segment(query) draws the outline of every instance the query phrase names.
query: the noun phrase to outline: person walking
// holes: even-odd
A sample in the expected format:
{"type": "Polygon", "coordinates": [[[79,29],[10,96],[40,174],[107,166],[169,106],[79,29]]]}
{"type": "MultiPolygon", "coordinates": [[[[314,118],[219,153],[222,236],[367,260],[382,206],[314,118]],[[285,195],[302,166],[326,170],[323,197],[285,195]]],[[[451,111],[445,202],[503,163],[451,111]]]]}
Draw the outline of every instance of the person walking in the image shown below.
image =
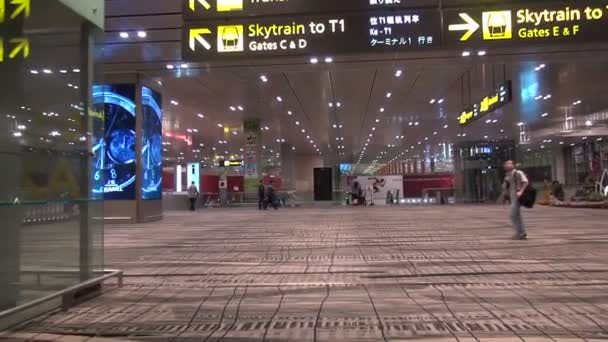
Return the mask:
{"type": "Polygon", "coordinates": [[[265,188],[262,180],[259,181],[258,190],[258,202],[259,210],[263,210],[265,207],[265,188]]]}
{"type": "Polygon", "coordinates": [[[266,189],[266,200],[264,204],[264,210],[266,210],[268,206],[268,204],[271,204],[275,210],[278,210],[278,206],[276,201],[275,190],[272,181],[271,181],[266,189]]]}
{"type": "Polygon", "coordinates": [[[192,182],[192,183],[188,189],[188,196],[190,203],[190,211],[195,211],[196,209],[196,203],[198,198],[200,194],[194,182],[192,182]]]}
{"type": "Polygon", "coordinates": [[[510,217],[516,233],[512,239],[519,240],[527,240],[528,236],[527,231],[522,218],[521,205],[519,198],[523,195],[525,190],[529,186],[529,181],[524,172],[517,170],[514,161],[510,160],[504,164],[504,169],[506,174],[503,186],[504,193],[509,195],[510,203],[510,217]]]}

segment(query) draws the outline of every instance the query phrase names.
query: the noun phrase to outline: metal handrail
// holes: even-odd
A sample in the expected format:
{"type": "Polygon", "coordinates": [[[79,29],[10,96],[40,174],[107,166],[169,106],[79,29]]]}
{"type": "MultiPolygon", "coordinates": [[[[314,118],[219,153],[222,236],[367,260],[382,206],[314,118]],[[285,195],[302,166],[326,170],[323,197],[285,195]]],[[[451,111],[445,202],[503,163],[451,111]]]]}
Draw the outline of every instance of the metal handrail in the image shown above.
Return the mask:
{"type": "Polygon", "coordinates": [[[123,270],[107,270],[103,272],[110,272],[103,276],[92,279],[46,296],[7,310],[0,312],[0,320],[23,311],[27,310],[56,299],[73,293],[87,287],[101,283],[108,279],[116,277],[118,278],[118,287],[122,287],[123,283],[123,270]]]}

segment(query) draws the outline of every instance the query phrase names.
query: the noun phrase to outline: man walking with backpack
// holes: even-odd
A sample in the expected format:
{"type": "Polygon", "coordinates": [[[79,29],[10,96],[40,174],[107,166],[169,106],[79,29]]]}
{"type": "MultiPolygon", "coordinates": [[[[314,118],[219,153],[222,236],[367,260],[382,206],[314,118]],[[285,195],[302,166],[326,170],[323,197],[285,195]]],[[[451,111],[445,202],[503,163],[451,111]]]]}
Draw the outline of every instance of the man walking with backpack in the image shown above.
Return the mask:
{"type": "Polygon", "coordinates": [[[190,203],[190,211],[195,211],[196,209],[196,203],[200,194],[198,189],[195,184],[195,182],[192,182],[192,183],[188,189],[188,196],[190,203]]]}
{"type": "Polygon", "coordinates": [[[528,236],[527,231],[522,218],[520,198],[521,198],[529,184],[529,181],[524,172],[516,169],[514,161],[510,160],[504,164],[504,168],[506,174],[503,186],[504,193],[509,195],[511,204],[510,217],[516,231],[516,233],[513,239],[518,240],[527,240],[528,236]]]}

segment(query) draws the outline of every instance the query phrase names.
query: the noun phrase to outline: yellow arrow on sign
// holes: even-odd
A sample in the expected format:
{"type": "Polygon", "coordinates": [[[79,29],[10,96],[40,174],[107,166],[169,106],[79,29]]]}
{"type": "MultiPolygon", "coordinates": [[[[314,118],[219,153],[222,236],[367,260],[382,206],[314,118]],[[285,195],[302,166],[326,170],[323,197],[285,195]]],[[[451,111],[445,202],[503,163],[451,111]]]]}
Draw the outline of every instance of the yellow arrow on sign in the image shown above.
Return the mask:
{"type": "Polygon", "coordinates": [[[29,18],[31,14],[31,0],[11,0],[11,5],[16,6],[10,17],[12,19],[16,19],[19,15],[23,14],[25,18],[29,18]]]}
{"type": "Polygon", "coordinates": [[[460,13],[459,16],[467,23],[461,24],[449,25],[449,31],[468,31],[461,37],[460,41],[466,41],[481,27],[471,16],[466,13],[460,13]]]}
{"type": "Polygon", "coordinates": [[[5,18],[5,2],[4,0],[0,0],[0,24],[4,22],[5,18]]]}
{"type": "Polygon", "coordinates": [[[191,10],[191,11],[195,12],[196,10],[196,2],[197,2],[207,10],[207,11],[211,9],[212,6],[211,5],[207,0],[189,0],[189,6],[191,10]]]}
{"type": "Polygon", "coordinates": [[[212,34],[212,30],[205,28],[201,28],[199,29],[190,29],[189,34],[189,46],[192,51],[196,51],[196,42],[197,42],[201,45],[207,50],[211,50],[212,48],[211,44],[201,36],[205,35],[209,35],[212,34]]]}
{"type": "Polygon", "coordinates": [[[29,39],[25,38],[19,38],[15,39],[11,39],[10,42],[14,46],[11,50],[9,54],[9,58],[11,59],[15,59],[21,53],[24,59],[28,58],[30,54],[30,44],[29,39]]]}

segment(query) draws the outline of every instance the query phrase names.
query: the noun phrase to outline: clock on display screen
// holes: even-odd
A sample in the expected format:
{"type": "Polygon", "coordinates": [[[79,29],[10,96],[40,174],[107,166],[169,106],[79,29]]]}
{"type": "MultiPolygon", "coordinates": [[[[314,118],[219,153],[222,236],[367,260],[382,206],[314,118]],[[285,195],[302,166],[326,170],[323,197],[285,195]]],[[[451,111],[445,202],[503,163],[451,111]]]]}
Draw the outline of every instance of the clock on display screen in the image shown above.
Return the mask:
{"type": "Polygon", "coordinates": [[[135,85],[104,85],[93,87],[93,102],[95,111],[103,111],[105,115],[104,134],[93,138],[94,165],[93,170],[93,194],[108,200],[116,199],[123,200],[135,200],[136,166],[136,142],[135,125],[136,121],[135,90],[135,85]]]}
{"type": "Polygon", "coordinates": [[[147,200],[157,200],[162,198],[162,188],[161,190],[162,179],[162,99],[160,94],[149,88],[143,86],[142,91],[143,134],[143,143],[141,159],[142,175],[142,199],[147,200]]]}

